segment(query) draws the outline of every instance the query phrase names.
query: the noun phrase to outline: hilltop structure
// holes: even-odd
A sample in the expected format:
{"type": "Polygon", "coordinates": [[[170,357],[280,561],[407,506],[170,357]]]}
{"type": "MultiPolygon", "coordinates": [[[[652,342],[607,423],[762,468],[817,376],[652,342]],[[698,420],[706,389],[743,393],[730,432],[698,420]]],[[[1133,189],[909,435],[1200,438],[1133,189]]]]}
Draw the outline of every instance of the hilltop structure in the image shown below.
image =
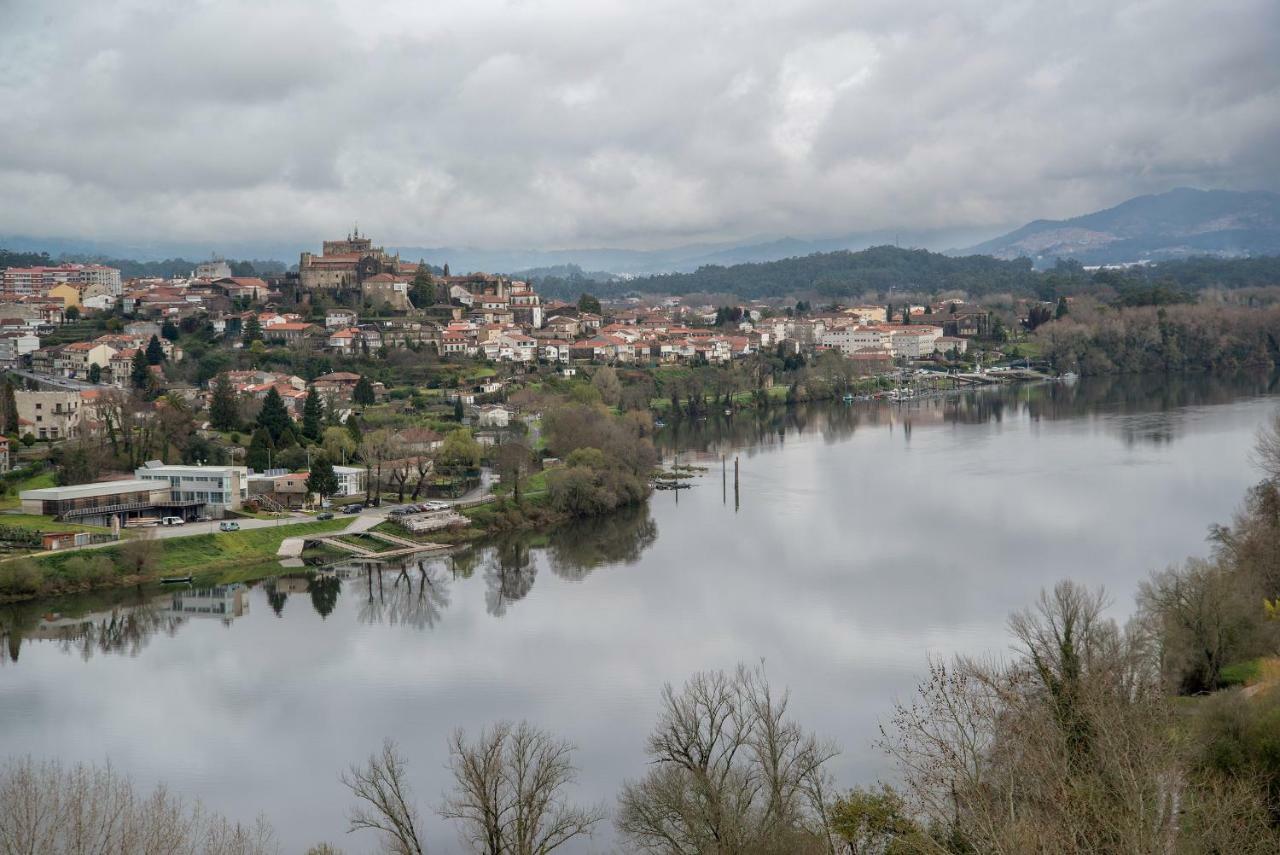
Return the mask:
{"type": "Polygon", "coordinates": [[[322,245],[322,253],[318,256],[308,252],[301,253],[299,265],[299,283],[304,289],[327,291],[343,290],[359,288],[365,280],[384,274],[394,277],[412,276],[416,269],[416,264],[402,263],[398,254],[387,253],[382,247],[375,247],[369,237],[360,235],[357,228],[343,240],[325,240],[322,245]]]}

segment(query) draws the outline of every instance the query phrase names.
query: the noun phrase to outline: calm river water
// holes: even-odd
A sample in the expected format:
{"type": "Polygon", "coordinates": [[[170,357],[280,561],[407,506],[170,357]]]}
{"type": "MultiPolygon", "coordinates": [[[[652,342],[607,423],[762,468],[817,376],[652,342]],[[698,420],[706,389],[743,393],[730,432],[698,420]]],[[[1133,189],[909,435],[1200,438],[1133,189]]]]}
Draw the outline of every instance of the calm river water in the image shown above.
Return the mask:
{"type": "MultiPolygon", "coordinates": [[[[413,783],[425,809],[438,804],[445,786],[446,737],[452,729],[523,717],[576,743],[582,799],[611,802],[620,781],[644,773],[643,746],[664,681],[681,682],[695,670],[763,660],[774,682],[790,686],[797,718],[844,748],[832,769],[845,787],[892,774],[872,742],[894,699],[908,696],[929,655],[1007,651],[1006,616],[1062,577],[1109,588],[1117,617],[1131,611],[1136,583],[1152,570],[1205,550],[1208,525],[1227,521],[1255,474],[1248,460],[1253,433],[1276,405],[1274,381],[1169,381],[1159,378],[1024,387],[903,405],[832,405],[669,428],[661,441],[683,461],[710,467],[690,491],[656,493],[646,509],[540,538],[513,540],[378,575],[353,567],[318,585],[296,576],[245,587],[0,609],[0,626],[7,634],[0,672],[0,754],[110,761],[146,786],[160,780],[238,819],[267,813],[288,853],[325,839],[352,853],[373,851],[375,840],[344,835],[347,797],[336,776],[391,736],[409,755],[413,783]],[[733,458],[740,464],[740,488],[735,500],[733,458]],[[722,483],[721,452],[728,454],[728,478],[722,483]]],[[[433,821],[430,841],[437,853],[459,851],[452,827],[433,821]]],[[[610,851],[614,837],[607,827],[577,853],[610,851]]]]}

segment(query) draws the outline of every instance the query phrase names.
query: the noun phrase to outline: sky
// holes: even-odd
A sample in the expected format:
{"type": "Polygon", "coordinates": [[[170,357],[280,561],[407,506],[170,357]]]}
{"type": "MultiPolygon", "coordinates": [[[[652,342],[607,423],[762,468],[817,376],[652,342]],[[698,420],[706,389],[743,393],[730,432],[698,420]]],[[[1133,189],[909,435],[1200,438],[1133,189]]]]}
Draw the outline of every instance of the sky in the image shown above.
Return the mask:
{"type": "Polygon", "coordinates": [[[1074,216],[1174,186],[1280,191],[1280,5],[1273,0],[1074,0],[706,0],[471,0],[450,3],[382,0],[0,0],[0,234],[104,240],[317,242],[346,233],[352,223],[388,245],[566,248],[605,246],[645,249],[772,236],[827,237],[870,230],[1003,229],[1036,218],[1074,216]]]}

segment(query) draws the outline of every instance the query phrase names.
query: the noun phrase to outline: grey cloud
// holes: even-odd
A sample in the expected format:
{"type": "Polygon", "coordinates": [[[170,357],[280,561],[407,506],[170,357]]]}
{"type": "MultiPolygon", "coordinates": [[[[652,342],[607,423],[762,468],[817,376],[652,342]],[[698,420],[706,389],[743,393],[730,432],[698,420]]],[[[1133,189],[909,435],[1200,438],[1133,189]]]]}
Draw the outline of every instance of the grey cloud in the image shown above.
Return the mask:
{"type": "Polygon", "coordinates": [[[1271,0],[1112,2],[833,2],[584,2],[426,4],[403,1],[163,2],[156,0],[12,0],[0,38],[0,106],[22,132],[0,135],[0,232],[124,239],[233,241],[264,237],[313,242],[356,219],[387,243],[545,246],[658,245],[769,234],[822,235],[867,229],[1001,226],[1040,216],[1068,216],[1178,184],[1260,189],[1280,188],[1280,9],[1271,0]]]}

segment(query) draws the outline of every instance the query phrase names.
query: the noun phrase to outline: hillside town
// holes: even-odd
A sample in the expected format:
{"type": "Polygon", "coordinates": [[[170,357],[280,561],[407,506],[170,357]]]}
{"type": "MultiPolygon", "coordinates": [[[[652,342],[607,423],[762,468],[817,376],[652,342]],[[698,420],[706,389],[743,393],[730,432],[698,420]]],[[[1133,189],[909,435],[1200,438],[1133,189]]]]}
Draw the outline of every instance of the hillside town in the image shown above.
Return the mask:
{"type": "Polygon", "coordinates": [[[718,370],[743,379],[741,393],[764,394],[783,375],[760,360],[792,368],[826,360],[845,375],[894,385],[914,365],[945,372],[972,370],[974,342],[990,348],[998,316],[958,298],[941,302],[814,307],[763,300],[728,306],[691,297],[629,297],[602,302],[585,293],[574,303],[544,298],[530,281],[501,274],[459,273],[392,254],[355,228],[342,239],[322,241],[320,253],[303,252],[293,270],[261,275],[235,275],[231,263],[215,257],[178,277],[122,279],[119,270],[92,263],[4,269],[0,299],[0,367],[9,379],[0,406],[9,435],[0,448],[0,471],[43,461],[59,464],[58,484],[22,492],[21,501],[30,513],[83,524],[129,526],[164,519],[220,519],[247,506],[285,511],[317,508],[361,496],[374,503],[397,481],[399,498],[450,495],[476,487],[474,480],[451,478],[435,464],[451,431],[490,449],[537,427],[539,393],[549,382],[592,383],[602,370],[627,372],[627,407],[648,412],[652,398],[696,414],[711,392],[668,369],[718,370]],[[325,457],[339,483],[322,494],[306,486],[313,452],[325,457]],[[374,430],[387,440],[375,459],[361,444],[361,431],[374,430]],[[329,436],[347,431],[349,443],[329,436]]]}

